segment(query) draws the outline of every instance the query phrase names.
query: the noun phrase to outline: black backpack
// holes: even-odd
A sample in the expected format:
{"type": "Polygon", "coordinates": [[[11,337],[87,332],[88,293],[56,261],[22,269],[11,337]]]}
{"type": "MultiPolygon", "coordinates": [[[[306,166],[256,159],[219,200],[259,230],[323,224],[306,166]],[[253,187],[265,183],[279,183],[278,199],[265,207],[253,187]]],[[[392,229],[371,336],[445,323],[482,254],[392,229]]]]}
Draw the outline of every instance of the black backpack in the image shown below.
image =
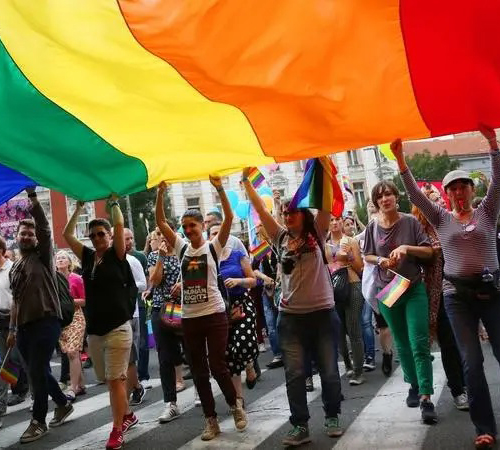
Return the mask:
{"type": "Polygon", "coordinates": [[[75,310],[74,301],[70,293],[69,283],[66,277],[61,273],[56,271],[57,290],[61,311],[61,318],[60,320],[62,328],[68,326],[73,320],[75,310]]]}

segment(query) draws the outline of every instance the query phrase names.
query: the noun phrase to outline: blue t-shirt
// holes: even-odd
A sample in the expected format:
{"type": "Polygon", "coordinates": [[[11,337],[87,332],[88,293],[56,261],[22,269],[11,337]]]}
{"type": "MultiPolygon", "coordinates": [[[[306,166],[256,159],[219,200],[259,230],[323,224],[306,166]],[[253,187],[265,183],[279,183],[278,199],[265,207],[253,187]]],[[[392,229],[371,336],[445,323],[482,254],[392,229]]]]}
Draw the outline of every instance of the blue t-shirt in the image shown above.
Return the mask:
{"type": "MultiPolygon", "coordinates": [[[[220,262],[220,270],[222,278],[225,280],[228,278],[246,278],[241,264],[241,260],[247,256],[241,251],[233,249],[229,255],[226,259],[220,262]]],[[[231,289],[227,288],[228,292],[231,296],[239,296],[244,294],[248,290],[241,286],[237,286],[231,289]]]]}

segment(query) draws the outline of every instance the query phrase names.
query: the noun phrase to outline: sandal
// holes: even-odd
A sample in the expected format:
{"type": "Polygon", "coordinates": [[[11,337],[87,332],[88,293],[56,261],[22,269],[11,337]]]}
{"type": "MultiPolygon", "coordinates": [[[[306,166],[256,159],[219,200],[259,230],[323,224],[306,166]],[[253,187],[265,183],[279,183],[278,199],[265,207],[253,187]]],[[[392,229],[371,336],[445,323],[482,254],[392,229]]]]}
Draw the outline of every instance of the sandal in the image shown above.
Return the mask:
{"type": "Polygon", "coordinates": [[[253,389],[255,386],[257,382],[257,375],[253,366],[253,364],[251,367],[247,366],[246,369],[246,385],[248,389],[253,389]],[[253,377],[250,376],[254,375],[253,376],[253,377]]]}
{"type": "Polygon", "coordinates": [[[86,390],[85,387],[79,387],[78,391],[76,392],[76,396],[81,396],[86,394],[86,390]]]}
{"type": "Polygon", "coordinates": [[[483,434],[478,436],[477,436],[474,442],[476,450],[477,449],[493,449],[494,446],[496,441],[495,437],[492,436],[488,434],[483,434]]]}

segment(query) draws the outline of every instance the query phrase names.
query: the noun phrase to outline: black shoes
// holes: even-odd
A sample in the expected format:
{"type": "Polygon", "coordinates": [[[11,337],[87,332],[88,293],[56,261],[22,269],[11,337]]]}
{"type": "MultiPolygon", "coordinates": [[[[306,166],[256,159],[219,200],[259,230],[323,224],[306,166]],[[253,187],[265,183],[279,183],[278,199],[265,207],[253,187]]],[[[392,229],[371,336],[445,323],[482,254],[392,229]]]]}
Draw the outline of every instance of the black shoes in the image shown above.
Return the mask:
{"type": "Polygon", "coordinates": [[[415,408],[419,406],[420,404],[419,390],[418,386],[415,387],[413,386],[409,389],[408,396],[406,399],[406,402],[407,406],[411,408],[415,408]]]}
{"type": "Polygon", "coordinates": [[[421,402],[420,405],[421,414],[422,420],[424,424],[432,425],[437,423],[438,421],[437,415],[433,404],[431,401],[426,399],[421,402]]]}
{"type": "Polygon", "coordinates": [[[392,352],[390,353],[383,353],[382,370],[382,371],[386,377],[390,376],[392,372],[393,368],[392,363],[393,358],[393,354],[392,352]]]}

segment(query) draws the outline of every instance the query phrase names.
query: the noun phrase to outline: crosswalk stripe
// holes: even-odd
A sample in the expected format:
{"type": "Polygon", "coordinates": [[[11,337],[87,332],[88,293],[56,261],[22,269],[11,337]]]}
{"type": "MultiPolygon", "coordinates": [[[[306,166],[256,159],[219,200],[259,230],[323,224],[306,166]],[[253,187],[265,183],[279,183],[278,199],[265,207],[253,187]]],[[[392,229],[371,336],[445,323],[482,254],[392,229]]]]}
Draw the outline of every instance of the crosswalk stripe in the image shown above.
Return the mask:
{"type": "MultiPolygon", "coordinates": [[[[232,418],[228,418],[220,423],[222,434],[212,441],[207,442],[201,441],[200,437],[195,438],[180,448],[184,450],[191,449],[231,449],[238,448],[238,450],[254,449],[288,421],[290,413],[288,401],[286,393],[286,383],[284,383],[252,403],[247,407],[248,421],[248,427],[242,432],[237,432],[234,427],[234,422],[232,418]]],[[[317,388],[314,392],[308,393],[307,398],[309,404],[321,395],[321,389],[317,388]]],[[[339,364],[340,377],[346,372],[344,366],[339,364]]],[[[320,379],[319,375],[314,375],[313,380],[316,385],[320,383],[320,379]]]]}
{"type": "MultiPolygon", "coordinates": [[[[76,403],[74,411],[68,419],[68,423],[76,419],[104,408],[109,407],[109,393],[107,392],[102,393],[76,403]]],[[[18,442],[21,435],[29,425],[30,420],[24,420],[26,421],[19,422],[13,425],[1,429],[0,436],[0,448],[5,448],[18,442]]],[[[159,378],[151,379],[150,381],[154,388],[161,385],[161,382],[159,378]]]]}
{"type": "MultiPolygon", "coordinates": [[[[125,442],[129,442],[150,431],[159,426],[163,426],[157,420],[165,405],[162,399],[137,411],[137,415],[140,421],[137,425],[132,428],[125,436],[125,442]]],[[[111,430],[112,421],[102,426],[61,445],[52,450],[66,450],[89,449],[94,449],[104,444],[111,430]]],[[[191,387],[177,394],[177,401],[181,414],[186,412],[194,408],[194,387],[191,387]]],[[[214,397],[218,396],[222,394],[217,384],[213,382],[212,389],[214,397]]],[[[246,378],[244,372],[242,375],[242,383],[246,378]]],[[[267,369],[262,369],[263,375],[267,369]]]]}
{"type": "MultiPolygon", "coordinates": [[[[421,449],[430,426],[421,424],[419,408],[407,408],[405,401],[408,394],[408,384],[404,382],[402,370],[400,366],[397,369],[357,417],[334,447],[335,450],[357,450],[362,448],[377,449],[421,449]]],[[[436,405],[442,393],[446,378],[439,353],[434,353],[433,376],[435,390],[431,400],[436,405]]]]}

